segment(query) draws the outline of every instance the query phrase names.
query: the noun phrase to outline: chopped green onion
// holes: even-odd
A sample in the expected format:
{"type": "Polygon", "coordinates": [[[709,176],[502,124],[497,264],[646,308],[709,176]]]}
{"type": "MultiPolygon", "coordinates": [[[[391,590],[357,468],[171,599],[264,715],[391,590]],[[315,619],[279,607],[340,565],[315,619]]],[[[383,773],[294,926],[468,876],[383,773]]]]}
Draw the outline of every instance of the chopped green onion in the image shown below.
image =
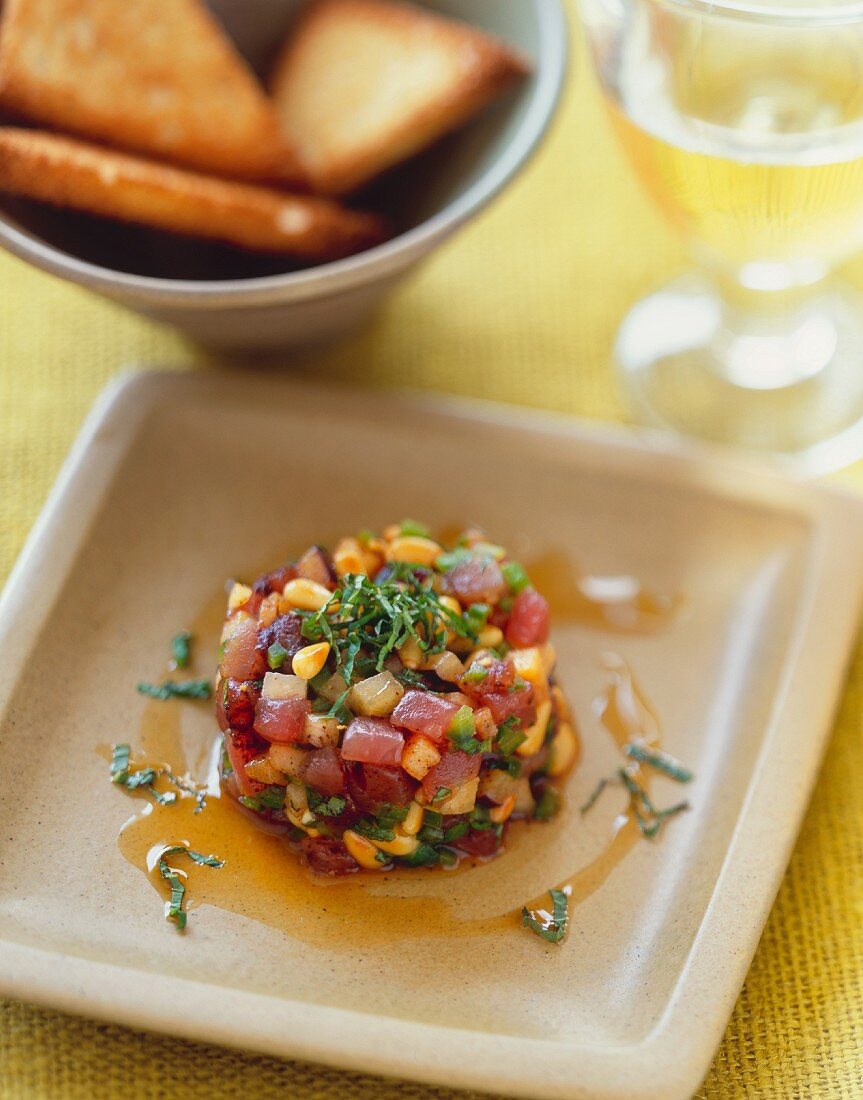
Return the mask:
{"type": "Polygon", "coordinates": [[[439,854],[437,849],[428,844],[420,843],[418,847],[411,853],[407,856],[399,857],[399,862],[409,867],[432,866],[439,862],[439,854]]]}
{"type": "Polygon", "coordinates": [[[457,711],[452,720],[448,732],[448,736],[454,740],[466,737],[473,737],[475,730],[475,720],[473,711],[471,707],[464,705],[457,711]]]}
{"type": "Polygon", "coordinates": [[[484,682],[488,675],[488,669],[479,663],[474,661],[465,673],[462,678],[464,682],[474,685],[484,682]]]}
{"type": "Polygon", "coordinates": [[[556,789],[551,786],[546,786],[543,790],[535,806],[533,815],[534,819],[543,821],[551,819],[557,813],[559,806],[559,795],[556,789]]]}
{"type": "Polygon", "coordinates": [[[188,667],[190,661],[192,636],[190,632],[186,631],[182,631],[172,638],[171,647],[174,668],[183,669],[188,667]]]}
{"type": "Polygon", "coordinates": [[[521,729],[521,720],[516,716],[512,715],[499,725],[496,741],[498,749],[504,757],[512,756],[527,739],[527,734],[521,729]]]}
{"type": "Polygon", "coordinates": [[[549,891],[552,902],[552,909],[551,914],[544,910],[532,911],[524,907],[522,911],[522,924],[541,937],[551,943],[560,944],[566,936],[569,922],[568,897],[567,890],[553,889],[549,891]]]}
{"type": "Polygon", "coordinates": [[[288,655],[288,651],[277,641],[271,644],[267,651],[267,662],[269,667],[272,671],[276,671],[281,668],[288,655]]]}
{"type": "Polygon", "coordinates": [[[401,521],[400,530],[401,536],[414,536],[426,538],[429,536],[429,528],[425,525],[417,521],[409,519],[405,519],[401,521]]]}
{"type": "Polygon", "coordinates": [[[510,590],[514,595],[531,586],[530,578],[520,563],[513,561],[508,561],[501,564],[501,571],[510,590]]]}
{"type": "Polygon", "coordinates": [[[443,801],[449,797],[452,792],[450,788],[446,787],[439,787],[436,792],[431,801],[434,803],[443,801]]]}
{"type": "Polygon", "coordinates": [[[467,821],[459,821],[450,826],[445,832],[443,837],[444,841],[448,843],[466,835],[469,830],[469,825],[467,821]]]}

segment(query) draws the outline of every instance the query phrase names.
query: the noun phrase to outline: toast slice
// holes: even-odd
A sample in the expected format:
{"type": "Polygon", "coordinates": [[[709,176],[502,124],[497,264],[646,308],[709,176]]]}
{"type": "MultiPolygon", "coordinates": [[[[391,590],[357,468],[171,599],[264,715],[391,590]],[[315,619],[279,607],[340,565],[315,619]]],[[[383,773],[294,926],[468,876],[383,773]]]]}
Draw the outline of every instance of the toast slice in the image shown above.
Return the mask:
{"type": "Polygon", "coordinates": [[[272,79],[272,93],[284,133],[296,151],[316,190],[337,195],[355,190],[386,169],[417,152],[460,125],[527,73],[527,64],[506,45],[481,31],[410,5],[383,0],[310,0],[278,59],[272,79]]]}
{"type": "Polygon", "coordinates": [[[33,199],[113,219],[150,226],[191,237],[221,241],[250,251],[286,255],[303,261],[323,261],[355,253],[380,242],[386,235],[386,225],[378,215],[348,210],[333,200],[305,195],[295,195],[262,186],[210,177],[46,132],[0,126],[0,189],[33,199]]]}
{"type": "Polygon", "coordinates": [[[0,27],[0,106],[35,122],[229,177],[299,181],[298,159],[288,148],[268,98],[230,40],[200,0],[5,0],[0,27]]]}

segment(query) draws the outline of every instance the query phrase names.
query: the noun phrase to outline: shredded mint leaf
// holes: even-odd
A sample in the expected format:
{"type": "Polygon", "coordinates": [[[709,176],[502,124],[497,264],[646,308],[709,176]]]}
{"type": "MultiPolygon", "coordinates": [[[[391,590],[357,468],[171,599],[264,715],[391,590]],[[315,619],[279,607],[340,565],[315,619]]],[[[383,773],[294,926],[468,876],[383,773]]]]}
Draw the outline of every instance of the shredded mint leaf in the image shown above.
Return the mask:
{"type": "Polygon", "coordinates": [[[596,802],[604,790],[611,781],[609,778],[605,777],[600,779],[593,791],[580,809],[580,813],[584,814],[590,810],[596,802]]]}
{"type": "Polygon", "coordinates": [[[160,685],[144,682],[137,683],[137,692],[164,701],[171,698],[183,698],[204,700],[210,698],[213,690],[212,683],[206,679],[200,679],[181,682],[167,681],[160,685]]]}
{"type": "Polygon", "coordinates": [[[172,638],[171,647],[174,668],[183,669],[187,668],[190,662],[191,654],[192,633],[183,630],[172,638]]]}
{"type": "Polygon", "coordinates": [[[669,754],[657,750],[653,750],[637,743],[629,743],[624,748],[624,753],[630,758],[654,768],[680,783],[690,783],[695,775],[669,754]]]}
{"type": "Polygon", "coordinates": [[[207,791],[205,786],[199,786],[165,768],[156,769],[151,767],[130,771],[129,766],[131,751],[129,744],[121,743],[114,746],[110,770],[110,774],[112,782],[130,791],[141,789],[161,805],[169,805],[176,802],[177,795],[169,791],[163,792],[156,789],[154,784],[157,778],[163,777],[176,788],[194,797],[197,803],[193,812],[197,814],[205,808],[207,791]]]}
{"type": "Polygon", "coordinates": [[[522,924],[529,929],[550,943],[557,944],[561,943],[567,935],[569,921],[568,896],[564,890],[553,889],[549,891],[552,903],[552,910],[550,914],[544,910],[532,911],[524,907],[522,911],[522,924]]]}
{"type": "Polygon", "coordinates": [[[333,796],[326,798],[313,788],[306,787],[307,796],[309,807],[314,815],[320,817],[337,817],[344,812],[347,804],[345,799],[339,796],[333,796]]]}
{"type": "Polygon", "coordinates": [[[171,891],[170,899],[165,904],[165,919],[174,922],[180,932],[186,928],[187,916],[183,906],[186,889],[185,884],[179,872],[166,861],[170,855],[185,855],[198,865],[219,868],[223,867],[225,862],[212,855],[204,855],[183,845],[172,845],[162,851],[157,866],[161,875],[169,884],[171,891]]]}

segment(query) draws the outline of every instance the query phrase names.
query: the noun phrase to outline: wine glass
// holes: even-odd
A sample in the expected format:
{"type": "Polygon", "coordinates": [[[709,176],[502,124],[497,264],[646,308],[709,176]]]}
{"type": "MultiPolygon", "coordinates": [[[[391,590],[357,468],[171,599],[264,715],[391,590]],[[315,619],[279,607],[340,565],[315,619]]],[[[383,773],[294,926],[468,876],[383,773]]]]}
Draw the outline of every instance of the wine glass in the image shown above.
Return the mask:
{"type": "Polygon", "coordinates": [[[863,3],[719,2],[700,0],[581,0],[582,18],[615,129],[646,190],[685,239],[698,268],[635,304],[618,331],[614,356],[637,414],[649,423],[723,444],[790,456],[817,472],[842,466],[863,454],[863,296],[828,276],[833,266],[863,247],[863,3]]]}

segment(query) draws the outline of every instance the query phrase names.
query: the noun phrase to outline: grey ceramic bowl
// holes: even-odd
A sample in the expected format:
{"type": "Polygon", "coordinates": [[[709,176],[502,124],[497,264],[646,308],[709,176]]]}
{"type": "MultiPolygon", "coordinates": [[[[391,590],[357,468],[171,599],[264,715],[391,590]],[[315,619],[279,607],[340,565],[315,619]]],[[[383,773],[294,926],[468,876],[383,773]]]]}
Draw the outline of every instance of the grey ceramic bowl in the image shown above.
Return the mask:
{"type": "MultiPolygon", "coordinates": [[[[253,349],[297,346],[334,338],[361,323],[394,285],[458,228],[471,219],[515,176],[543,136],[559,100],[568,54],[565,16],[559,0],[427,0],[427,6],[494,32],[523,51],[533,61],[534,75],[468,126],[394,172],[361,199],[395,214],[401,233],[384,244],[347,259],[304,270],[286,270],[285,260],[250,256],[220,246],[183,240],[157,231],[111,223],[5,196],[0,200],[0,245],[44,270],[87,287],[155,319],[175,325],[196,340],[215,347],[253,349]]],[[[283,38],[299,0],[213,0],[212,4],[246,57],[263,73],[283,38]]]]}

